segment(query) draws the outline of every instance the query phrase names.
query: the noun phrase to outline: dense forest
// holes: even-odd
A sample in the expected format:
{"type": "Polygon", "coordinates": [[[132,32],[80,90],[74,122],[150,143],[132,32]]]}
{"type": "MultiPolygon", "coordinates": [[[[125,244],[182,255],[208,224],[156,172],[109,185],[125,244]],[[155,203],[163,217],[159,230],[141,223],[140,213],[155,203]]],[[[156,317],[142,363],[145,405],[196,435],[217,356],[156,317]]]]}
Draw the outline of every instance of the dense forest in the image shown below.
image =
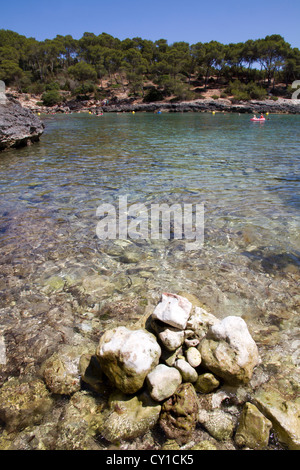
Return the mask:
{"type": "Polygon", "coordinates": [[[170,45],[164,38],[154,41],[139,38],[120,40],[106,33],[98,35],[87,32],[78,40],[69,35],[64,36],[58,35],[54,38],[41,41],[23,36],[15,32],[2,29],[0,33],[0,80],[20,92],[41,95],[43,104],[51,106],[64,100],[66,95],[80,98],[90,96],[100,99],[111,97],[112,89],[127,92],[129,96],[139,97],[146,102],[161,100],[171,96],[175,100],[193,99],[200,98],[206,89],[215,87],[222,90],[221,97],[232,96],[239,100],[271,98],[275,99],[279,96],[291,97],[291,85],[293,81],[300,78],[300,51],[289,44],[279,35],[271,35],[264,38],[240,43],[223,44],[215,41],[190,45],[186,42],[176,42],[170,45]]]}

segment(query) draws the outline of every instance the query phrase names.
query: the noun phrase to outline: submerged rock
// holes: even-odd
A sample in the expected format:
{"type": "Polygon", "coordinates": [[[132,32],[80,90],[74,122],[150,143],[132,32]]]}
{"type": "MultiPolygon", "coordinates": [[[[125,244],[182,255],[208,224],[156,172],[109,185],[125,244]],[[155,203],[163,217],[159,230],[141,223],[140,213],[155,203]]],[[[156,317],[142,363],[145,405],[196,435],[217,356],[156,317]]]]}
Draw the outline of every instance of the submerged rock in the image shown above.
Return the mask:
{"type": "Polygon", "coordinates": [[[248,330],[246,323],[242,318],[234,316],[229,316],[209,328],[207,335],[202,341],[199,346],[202,358],[202,362],[205,367],[230,384],[248,383],[252,376],[254,368],[259,363],[259,356],[257,347],[248,330]]]}
{"type": "Polygon", "coordinates": [[[263,449],[267,447],[269,441],[269,437],[270,431],[272,424],[252,403],[246,402],[244,406],[235,437],[235,441],[238,446],[242,447],[244,446],[254,450],[259,449],[263,449]]]}
{"type": "Polygon", "coordinates": [[[299,400],[292,401],[287,399],[284,395],[273,387],[267,384],[255,394],[254,401],[255,404],[262,413],[271,421],[280,442],[288,447],[289,450],[300,450],[300,405],[299,400]]]}
{"type": "Polygon", "coordinates": [[[134,393],[141,389],[148,373],[158,364],[161,353],[161,349],[156,340],[155,336],[147,331],[142,329],[136,330],[131,330],[125,327],[117,327],[106,331],[100,340],[96,353],[103,371],[114,385],[123,392],[129,394],[134,393]]]}
{"type": "Polygon", "coordinates": [[[210,411],[204,410],[203,409],[199,411],[198,420],[205,428],[209,433],[214,438],[219,441],[224,441],[230,439],[233,435],[235,425],[233,417],[223,411],[218,409],[210,411]]]}
{"type": "Polygon", "coordinates": [[[0,151],[12,147],[26,146],[34,142],[38,141],[44,130],[44,125],[37,116],[36,116],[28,109],[23,108],[19,102],[12,98],[8,97],[5,101],[0,102],[0,151]]]}
{"type": "Polygon", "coordinates": [[[90,348],[89,346],[70,346],[66,345],[46,360],[42,367],[43,376],[48,388],[52,393],[66,395],[72,394],[80,390],[81,386],[81,379],[79,367],[80,362],[80,358],[83,353],[88,353],[90,348]]]}
{"type": "Polygon", "coordinates": [[[82,381],[91,387],[90,388],[98,393],[103,393],[105,390],[105,385],[102,383],[104,382],[103,373],[101,369],[100,364],[96,356],[91,354],[84,354],[80,357],[79,366],[79,373],[82,381]]]}
{"type": "Polygon", "coordinates": [[[180,443],[184,443],[188,441],[191,435],[195,429],[198,417],[198,407],[197,396],[193,385],[189,383],[186,383],[179,386],[175,394],[163,403],[160,419],[160,425],[168,438],[173,439],[180,443]]]}
{"type": "Polygon", "coordinates": [[[168,439],[162,447],[162,450],[167,451],[171,451],[180,450],[180,446],[179,445],[176,441],[172,439],[168,439]]]}
{"type": "Polygon", "coordinates": [[[63,418],[60,423],[58,439],[56,443],[56,450],[98,450],[101,448],[95,442],[94,437],[99,433],[103,423],[102,409],[104,405],[101,400],[101,398],[92,396],[87,392],[76,392],[71,398],[68,404],[67,404],[63,418]]]}
{"type": "Polygon", "coordinates": [[[157,423],[161,409],[161,405],[153,401],[148,394],[144,392],[137,396],[129,396],[118,391],[112,393],[109,400],[109,412],[103,414],[104,419],[101,434],[105,439],[113,443],[122,440],[126,440],[135,438],[144,434],[157,423]]]}
{"type": "Polygon", "coordinates": [[[195,450],[201,450],[208,451],[213,450],[218,450],[217,448],[211,441],[207,440],[204,440],[200,442],[192,447],[190,450],[194,451],[195,450]]]}
{"type": "Polygon", "coordinates": [[[194,386],[197,392],[204,393],[209,393],[219,387],[220,383],[219,381],[213,374],[209,373],[205,373],[200,375],[199,375],[196,382],[195,382],[194,386]]]}
{"type": "Polygon", "coordinates": [[[4,384],[0,390],[0,418],[6,425],[6,429],[10,432],[23,429],[28,426],[39,423],[47,412],[49,411],[53,403],[50,395],[43,382],[38,379],[33,380],[29,379],[25,379],[12,378],[4,384]]]}
{"type": "Polygon", "coordinates": [[[62,277],[58,276],[52,276],[46,280],[45,283],[45,291],[47,294],[51,294],[53,292],[58,292],[62,291],[64,287],[66,282],[65,281],[62,277]]]}

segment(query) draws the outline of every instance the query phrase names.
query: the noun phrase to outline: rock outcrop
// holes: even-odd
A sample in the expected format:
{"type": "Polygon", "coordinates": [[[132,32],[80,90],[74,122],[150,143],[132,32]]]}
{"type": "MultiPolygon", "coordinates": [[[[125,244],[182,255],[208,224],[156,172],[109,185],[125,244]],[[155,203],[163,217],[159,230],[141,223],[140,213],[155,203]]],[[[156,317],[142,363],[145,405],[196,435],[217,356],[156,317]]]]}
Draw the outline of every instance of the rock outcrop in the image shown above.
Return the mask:
{"type": "Polygon", "coordinates": [[[0,94],[0,151],[13,147],[19,147],[29,145],[39,140],[40,137],[44,130],[44,125],[41,120],[28,109],[23,108],[17,100],[5,95],[2,90],[0,94]]]}

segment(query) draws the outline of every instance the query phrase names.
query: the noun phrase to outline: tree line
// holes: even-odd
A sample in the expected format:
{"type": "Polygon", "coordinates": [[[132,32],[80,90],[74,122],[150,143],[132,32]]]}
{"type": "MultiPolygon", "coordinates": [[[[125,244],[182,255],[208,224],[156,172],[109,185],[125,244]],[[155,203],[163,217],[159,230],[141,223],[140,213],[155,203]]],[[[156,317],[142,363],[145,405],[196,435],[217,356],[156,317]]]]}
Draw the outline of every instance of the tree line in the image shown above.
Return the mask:
{"type": "Polygon", "coordinates": [[[201,96],[201,91],[215,85],[239,99],[257,99],[266,97],[269,92],[275,97],[278,92],[288,97],[293,81],[300,78],[300,51],[286,42],[282,36],[276,34],[260,39],[237,43],[224,44],[214,41],[203,43],[199,42],[191,45],[183,41],[169,44],[165,38],[153,41],[138,37],[121,40],[106,33],[98,35],[87,32],[79,39],[75,39],[70,35],[58,35],[54,38],[41,41],[23,36],[13,31],[1,29],[0,34],[0,80],[22,92],[36,94],[44,94],[44,99],[51,98],[55,101],[62,99],[62,91],[67,91],[78,96],[85,96],[92,93],[98,98],[106,98],[108,88],[103,86],[104,80],[108,81],[111,89],[127,90],[133,96],[141,96],[146,101],[155,101],[171,95],[178,99],[189,99],[201,96]],[[282,83],[281,91],[275,86],[282,83]]]}

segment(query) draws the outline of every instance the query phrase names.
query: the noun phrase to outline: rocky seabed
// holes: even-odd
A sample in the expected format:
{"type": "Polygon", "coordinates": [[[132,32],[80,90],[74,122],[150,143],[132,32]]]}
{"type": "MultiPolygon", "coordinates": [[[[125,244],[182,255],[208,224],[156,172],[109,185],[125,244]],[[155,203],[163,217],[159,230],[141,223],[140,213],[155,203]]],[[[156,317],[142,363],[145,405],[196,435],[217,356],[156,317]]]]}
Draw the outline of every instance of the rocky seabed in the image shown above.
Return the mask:
{"type": "Polygon", "coordinates": [[[0,419],[3,424],[3,431],[0,435],[0,449],[67,450],[145,449],[172,450],[185,449],[196,450],[279,449],[300,450],[300,398],[285,395],[276,382],[263,371],[258,348],[249,331],[246,323],[241,316],[227,316],[221,320],[191,299],[175,294],[163,293],[160,301],[151,313],[132,325],[111,327],[101,333],[98,345],[89,340],[82,342],[74,335],[74,344],[63,345],[42,363],[39,377],[22,376],[9,378],[0,389],[0,419]]]}

